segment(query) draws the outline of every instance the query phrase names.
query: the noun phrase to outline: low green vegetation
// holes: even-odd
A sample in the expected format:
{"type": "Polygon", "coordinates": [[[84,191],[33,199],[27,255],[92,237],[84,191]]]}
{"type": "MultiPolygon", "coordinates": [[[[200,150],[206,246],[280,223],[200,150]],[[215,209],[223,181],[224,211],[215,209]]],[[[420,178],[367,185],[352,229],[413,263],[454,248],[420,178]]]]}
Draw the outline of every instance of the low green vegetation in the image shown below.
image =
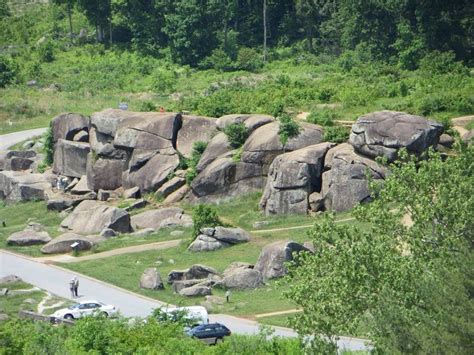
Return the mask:
{"type": "Polygon", "coordinates": [[[189,186],[198,174],[196,168],[202,155],[207,147],[207,143],[202,141],[197,141],[193,143],[192,153],[191,151],[191,156],[188,160],[184,156],[180,156],[180,166],[177,168],[187,169],[186,174],[186,181],[189,186]]]}
{"type": "Polygon", "coordinates": [[[26,227],[28,222],[34,222],[42,224],[51,237],[55,237],[61,233],[57,230],[62,219],[57,212],[49,211],[46,208],[46,203],[41,201],[36,202],[25,202],[7,205],[3,203],[0,203],[0,220],[5,222],[5,227],[0,226],[0,247],[5,249],[22,253],[29,255],[36,256],[42,255],[39,250],[42,246],[28,246],[24,247],[12,246],[6,246],[6,240],[11,234],[22,230],[26,227]]]}
{"type": "Polygon", "coordinates": [[[294,121],[292,117],[285,113],[278,117],[280,122],[279,129],[279,133],[278,131],[280,142],[281,142],[283,146],[285,146],[289,139],[298,136],[300,129],[299,125],[294,121]]]}
{"type": "MultiPolygon", "coordinates": [[[[41,314],[48,315],[53,313],[60,307],[65,307],[70,302],[55,296],[49,295],[44,291],[22,281],[16,281],[18,282],[0,283],[0,289],[7,288],[9,293],[0,297],[0,313],[5,314],[11,319],[17,319],[20,311],[31,311],[37,313],[42,310],[41,314]],[[38,309],[38,305],[43,301],[42,306],[45,309],[38,309]]],[[[0,320],[0,324],[5,323],[0,320]]]]}
{"type": "MultiPolygon", "coordinates": [[[[140,289],[138,281],[146,267],[157,267],[161,275],[165,280],[167,274],[172,270],[186,269],[194,264],[203,264],[212,267],[221,272],[233,261],[255,263],[260,253],[259,244],[251,243],[240,244],[232,247],[211,252],[199,253],[186,251],[187,246],[184,242],[181,246],[164,250],[147,251],[137,254],[127,254],[110,257],[105,260],[92,260],[69,264],[65,263],[61,266],[127,289],[171,304],[186,305],[194,305],[203,299],[201,298],[196,299],[177,296],[169,285],[165,285],[165,290],[159,291],[140,289]]],[[[217,313],[226,313],[238,315],[250,315],[294,308],[291,302],[283,298],[282,293],[288,287],[271,282],[266,286],[258,289],[245,291],[232,291],[231,301],[216,309],[217,313]]],[[[213,294],[224,297],[225,290],[214,289],[213,294]]]]}
{"type": "Polygon", "coordinates": [[[126,319],[113,320],[105,318],[86,317],[75,322],[75,326],[54,326],[48,323],[25,320],[16,320],[0,323],[0,345],[6,354],[46,353],[57,354],[83,353],[106,354],[118,353],[131,354],[143,354],[147,353],[168,354],[253,354],[262,355],[272,353],[298,355],[304,353],[301,343],[298,339],[271,337],[272,332],[266,328],[262,328],[259,334],[251,336],[232,335],[217,345],[210,347],[196,339],[186,336],[182,325],[178,323],[158,321],[152,317],[147,318],[145,322],[131,322],[126,319]]]}

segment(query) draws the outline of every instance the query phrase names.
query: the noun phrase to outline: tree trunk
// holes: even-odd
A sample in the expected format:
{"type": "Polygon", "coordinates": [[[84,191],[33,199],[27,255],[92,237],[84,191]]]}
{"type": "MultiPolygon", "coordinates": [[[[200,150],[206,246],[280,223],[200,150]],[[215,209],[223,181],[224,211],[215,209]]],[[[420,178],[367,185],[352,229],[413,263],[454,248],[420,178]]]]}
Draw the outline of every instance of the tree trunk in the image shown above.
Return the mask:
{"type": "Polygon", "coordinates": [[[263,48],[263,62],[266,63],[267,57],[267,33],[266,14],[266,0],[263,0],[263,27],[264,31],[263,48]]]}
{"type": "Polygon", "coordinates": [[[68,0],[67,3],[67,11],[69,22],[70,34],[70,40],[72,44],[73,42],[73,27],[72,22],[71,5],[71,0],[68,0]]]}

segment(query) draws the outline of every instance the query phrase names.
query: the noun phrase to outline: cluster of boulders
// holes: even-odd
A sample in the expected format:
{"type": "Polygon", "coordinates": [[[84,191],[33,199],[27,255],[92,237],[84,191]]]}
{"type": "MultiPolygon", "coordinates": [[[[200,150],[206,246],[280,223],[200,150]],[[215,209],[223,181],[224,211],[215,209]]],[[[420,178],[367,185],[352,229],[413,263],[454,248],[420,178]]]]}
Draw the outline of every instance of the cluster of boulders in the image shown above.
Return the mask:
{"type": "MultiPolygon", "coordinates": [[[[128,196],[138,198],[145,193],[153,193],[167,205],[185,199],[194,202],[216,201],[254,191],[264,191],[260,207],[268,214],[305,213],[330,209],[341,212],[370,199],[367,183],[367,175],[382,182],[387,173],[386,168],[375,161],[376,157],[384,157],[390,162],[396,159],[399,148],[405,148],[415,155],[440,142],[449,146],[453,141],[443,133],[443,125],[421,117],[399,112],[383,111],[361,116],[352,127],[349,142],[339,145],[323,142],[324,129],[320,126],[308,123],[300,123],[300,133],[283,144],[279,137],[280,123],[269,115],[241,114],[227,115],[217,119],[173,113],[141,112],[107,109],[87,117],[79,114],[64,114],[53,118],[54,163],[53,171],[45,174],[33,174],[23,171],[32,165],[32,152],[10,152],[0,162],[0,194],[8,201],[35,199],[47,199],[49,208],[59,210],[74,207],[84,200],[105,200],[128,196]],[[197,175],[188,187],[180,160],[190,157],[193,145],[197,141],[207,142],[207,146],[195,168],[197,175]],[[235,149],[224,132],[227,126],[236,123],[244,124],[248,132],[248,137],[242,147],[235,149]],[[59,175],[66,183],[64,189],[67,194],[52,194],[51,189],[59,175]]],[[[138,207],[145,202],[137,202],[138,207]]]]}
{"type": "Polygon", "coordinates": [[[270,166],[268,177],[260,205],[267,215],[276,214],[317,212],[322,210],[345,211],[360,203],[371,199],[367,181],[369,176],[375,181],[383,181],[387,173],[386,167],[376,162],[374,158],[383,157],[389,162],[394,162],[400,148],[406,148],[411,154],[420,154],[431,146],[436,146],[443,131],[443,125],[421,117],[399,112],[382,111],[362,116],[352,126],[349,142],[338,145],[323,143],[312,145],[276,157],[270,166]]]}
{"type": "MultiPolygon", "coordinates": [[[[267,280],[281,277],[285,275],[287,271],[285,264],[293,259],[294,255],[301,252],[312,252],[312,248],[295,242],[286,240],[272,243],[265,246],[262,250],[256,264],[254,265],[242,262],[232,262],[221,274],[215,269],[206,265],[196,264],[184,270],[173,270],[168,273],[167,278],[167,282],[176,294],[188,297],[212,295],[212,288],[235,289],[253,289],[263,286],[267,280]]],[[[140,287],[155,290],[161,290],[165,287],[161,277],[157,268],[147,268],[142,275],[140,282],[140,287]]]]}

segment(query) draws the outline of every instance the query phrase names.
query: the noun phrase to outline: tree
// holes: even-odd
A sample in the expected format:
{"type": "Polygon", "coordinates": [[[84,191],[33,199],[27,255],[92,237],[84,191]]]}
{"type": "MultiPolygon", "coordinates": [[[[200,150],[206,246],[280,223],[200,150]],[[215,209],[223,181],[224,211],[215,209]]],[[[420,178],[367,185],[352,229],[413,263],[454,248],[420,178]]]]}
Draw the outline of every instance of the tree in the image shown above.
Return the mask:
{"type": "Polygon", "coordinates": [[[109,26],[109,40],[111,40],[111,0],[77,0],[79,6],[84,12],[90,23],[96,27],[96,34],[98,42],[104,42],[105,38],[105,34],[108,26],[109,26]]]}
{"type": "Polygon", "coordinates": [[[67,8],[67,13],[69,25],[69,36],[72,43],[73,40],[73,34],[72,15],[72,7],[73,7],[76,0],[53,0],[53,4],[59,5],[66,4],[67,8]]]}
{"type": "Polygon", "coordinates": [[[431,152],[421,161],[402,152],[399,161],[391,165],[391,173],[382,186],[372,184],[374,202],[356,208],[355,216],[360,227],[335,224],[333,216],[329,215],[310,232],[316,250],[315,254],[303,253],[289,266],[289,281],[292,286],[287,296],[303,308],[303,312],[295,316],[294,324],[301,335],[314,335],[312,345],[322,347],[328,352],[333,351],[338,334],[356,334],[362,330],[374,343],[377,350],[384,353],[468,353],[472,349],[474,332],[469,318],[474,306],[472,298],[474,292],[472,247],[474,226],[474,146],[459,148],[458,155],[443,161],[440,154],[431,152]],[[412,222],[407,226],[400,221],[410,218],[412,222]]]}

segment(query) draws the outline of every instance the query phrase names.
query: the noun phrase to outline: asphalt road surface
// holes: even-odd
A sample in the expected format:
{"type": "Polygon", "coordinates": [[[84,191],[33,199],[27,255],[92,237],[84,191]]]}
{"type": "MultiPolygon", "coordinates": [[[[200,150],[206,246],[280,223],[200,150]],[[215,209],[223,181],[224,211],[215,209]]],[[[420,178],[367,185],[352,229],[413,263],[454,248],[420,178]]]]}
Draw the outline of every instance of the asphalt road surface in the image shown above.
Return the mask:
{"type": "Polygon", "coordinates": [[[0,137],[0,151],[6,150],[13,145],[26,140],[30,139],[34,137],[39,136],[46,132],[47,128],[40,128],[24,131],[16,132],[8,134],[2,135],[0,137]]]}

